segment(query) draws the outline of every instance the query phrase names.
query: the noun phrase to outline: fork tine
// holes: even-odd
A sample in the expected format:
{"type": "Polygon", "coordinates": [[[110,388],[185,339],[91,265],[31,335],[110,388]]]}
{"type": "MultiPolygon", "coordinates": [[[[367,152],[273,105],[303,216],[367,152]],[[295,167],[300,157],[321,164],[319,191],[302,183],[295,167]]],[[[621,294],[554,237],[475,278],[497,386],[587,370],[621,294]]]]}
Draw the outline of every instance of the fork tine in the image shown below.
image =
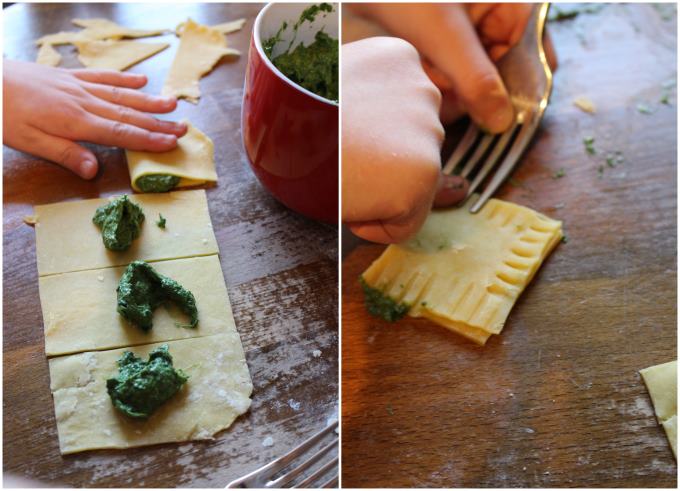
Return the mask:
{"type": "Polygon", "coordinates": [[[336,457],[324,465],[304,480],[292,487],[295,488],[303,488],[310,487],[310,485],[314,483],[323,476],[338,463],[338,458],[336,457]]]}
{"type": "Polygon", "coordinates": [[[283,487],[292,481],[300,474],[324,456],[327,452],[335,447],[338,443],[338,438],[335,439],[297,467],[288,472],[274,481],[267,483],[266,487],[277,488],[283,487]]]}
{"type": "Polygon", "coordinates": [[[475,168],[477,164],[485,153],[495,137],[494,135],[485,134],[482,138],[474,153],[467,162],[460,174],[461,177],[466,178],[471,171],[475,168]]]}
{"type": "Polygon", "coordinates": [[[488,157],[473,181],[469,186],[467,196],[469,196],[473,193],[495,165],[501,155],[506,148],[512,136],[515,132],[519,124],[514,123],[512,127],[501,135],[496,143],[492,152],[488,157]]]}
{"type": "Polygon", "coordinates": [[[474,143],[476,141],[479,131],[476,125],[472,123],[470,123],[463,137],[446,164],[443,169],[443,174],[451,174],[458,164],[474,143]]]}
{"type": "Polygon", "coordinates": [[[267,482],[271,476],[288,465],[302,453],[306,451],[317,443],[328,434],[337,428],[338,422],[335,421],[324,429],[299,445],[284,455],[274,460],[268,464],[242,477],[231,482],[226,486],[227,488],[248,487],[254,483],[256,487],[262,487],[262,481],[267,482]]]}
{"type": "Polygon", "coordinates": [[[522,125],[516,138],[503,162],[478,200],[474,203],[470,209],[470,213],[477,213],[484,205],[512,171],[517,163],[522,153],[528,145],[537,128],[541,118],[532,116],[531,121],[522,125]]]}

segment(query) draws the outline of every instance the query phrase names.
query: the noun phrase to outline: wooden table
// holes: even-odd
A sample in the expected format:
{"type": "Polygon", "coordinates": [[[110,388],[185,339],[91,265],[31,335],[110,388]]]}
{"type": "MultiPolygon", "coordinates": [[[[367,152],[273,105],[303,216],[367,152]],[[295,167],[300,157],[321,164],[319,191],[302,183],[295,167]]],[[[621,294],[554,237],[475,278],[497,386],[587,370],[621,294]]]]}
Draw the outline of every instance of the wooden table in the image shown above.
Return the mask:
{"type": "MultiPolygon", "coordinates": [[[[129,486],[162,487],[188,486],[217,487],[273,459],[325,426],[328,419],[337,414],[337,229],[309,221],[285,209],[260,186],[251,172],[241,143],[240,110],[248,44],[254,19],[262,5],[177,4],[151,5],[137,4],[13,5],[4,10],[4,43],[6,58],[34,60],[38,49],[31,42],[43,34],[74,29],[69,20],[76,17],[104,17],[134,28],[173,28],[188,16],[208,25],[242,17],[249,19],[242,31],[228,36],[228,43],[244,54],[236,61],[223,61],[201,83],[202,98],[197,106],[182,102],[170,118],[188,118],[214,139],[219,185],[207,191],[210,211],[221,254],[221,262],[254,385],[252,408],[212,442],[162,445],[125,451],[104,451],[60,457],[44,346],[35,259],[34,230],[21,221],[36,204],[99,197],[131,191],[123,150],[93,146],[103,168],[96,180],[87,183],[59,167],[5,147],[4,152],[4,405],[4,473],[62,485],[97,487],[129,486]],[[271,435],[274,446],[263,448],[262,441],[271,435]],[[321,350],[321,357],[313,357],[313,350],[321,350]]],[[[172,35],[162,37],[173,46],[129,70],[149,76],[148,92],[158,94],[176,50],[177,39],[172,35]]],[[[71,46],[60,47],[66,67],[79,66],[71,46]]]]}
{"type": "Polygon", "coordinates": [[[514,186],[506,183],[498,197],[528,206],[563,221],[569,243],[558,245],[514,308],[501,335],[492,337],[484,349],[428,321],[406,318],[393,325],[367,315],[357,278],[385,248],[377,245],[360,245],[344,257],[342,269],[343,321],[342,357],[343,487],[397,487],[420,486],[477,487],[676,487],[677,466],[662,428],[658,425],[638,369],[676,359],[676,112],[676,89],[670,90],[670,105],[659,104],[665,81],[676,78],[676,23],[673,5],[657,10],[650,5],[617,5],[550,26],[560,61],[553,96],[539,134],[514,175],[514,186]],[[576,96],[587,96],[598,106],[596,115],[585,114],[572,105],[576,96]],[[606,152],[622,151],[625,161],[611,169],[605,163],[606,152]],[[581,139],[594,135],[597,155],[587,156],[581,139]],[[639,113],[637,103],[647,103],[653,114],[639,113]],[[552,177],[562,167],[567,174],[558,180],[552,177]],[[662,19],[670,6],[672,19],[662,19]]]}

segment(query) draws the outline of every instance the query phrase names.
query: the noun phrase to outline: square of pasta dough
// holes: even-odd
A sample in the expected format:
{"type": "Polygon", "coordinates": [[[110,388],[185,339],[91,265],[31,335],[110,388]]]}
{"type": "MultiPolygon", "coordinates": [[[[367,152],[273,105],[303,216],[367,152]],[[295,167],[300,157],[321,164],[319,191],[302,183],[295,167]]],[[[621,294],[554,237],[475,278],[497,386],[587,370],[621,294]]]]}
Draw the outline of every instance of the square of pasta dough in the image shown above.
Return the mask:
{"type": "Polygon", "coordinates": [[[472,214],[467,210],[473,199],[465,207],[433,211],[417,235],[405,243],[391,246],[361,275],[368,285],[378,289],[394,300],[410,306],[409,316],[427,318],[482,345],[491,335],[500,333],[513,305],[546,257],[562,237],[561,222],[549,218],[528,208],[492,198],[478,214],[472,214]]]}
{"type": "Polygon", "coordinates": [[[658,421],[663,426],[673,451],[676,456],[677,436],[677,360],[639,370],[644,381],[650,395],[658,421]]]}
{"type": "Polygon", "coordinates": [[[187,323],[187,317],[178,309],[171,306],[159,306],[154,312],[152,329],[146,332],[125,320],[117,311],[117,285],[126,267],[98,269],[45,276],[39,278],[40,295],[45,329],[45,349],[48,356],[145,344],[170,340],[203,336],[236,329],[218,255],[199,257],[155,262],[151,265],[160,274],[171,278],[193,293],[199,313],[199,321],[196,328],[187,328],[180,326],[187,323]]]}
{"type": "Polygon", "coordinates": [[[128,448],[161,443],[211,439],[218,432],[229,427],[234,420],[249,409],[251,401],[252,383],[239,336],[236,331],[216,335],[167,342],[174,366],[189,375],[189,380],[175,395],[146,420],[135,420],[124,415],[115,409],[107,393],[106,380],[118,374],[117,361],[126,350],[144,359],[149,358],[147,353],[164,343],[159,343],[115,350],[88,352],[50,359],[49,365],[61,454],[66,454],[96,449],[128,448]]]}
{"type": "Polygon", "coordinates": [[[34,207],[37,220],[35,226],[37,263],[39,276],[126,265],[135,260],[154,261],[215,254],[219,252],[210,217],[205,190],[192,190],[166,193],[131,195],[129,199],[142,207],[145,216],[140,235],[126,251],[110,251],[104,247],[100,228],[92,222],[96,209],[110,200],[105,198],[64,202],[34,207]],[[166,228],[162,229],[155,225],[160,213],[167,220],[166,228]]]}

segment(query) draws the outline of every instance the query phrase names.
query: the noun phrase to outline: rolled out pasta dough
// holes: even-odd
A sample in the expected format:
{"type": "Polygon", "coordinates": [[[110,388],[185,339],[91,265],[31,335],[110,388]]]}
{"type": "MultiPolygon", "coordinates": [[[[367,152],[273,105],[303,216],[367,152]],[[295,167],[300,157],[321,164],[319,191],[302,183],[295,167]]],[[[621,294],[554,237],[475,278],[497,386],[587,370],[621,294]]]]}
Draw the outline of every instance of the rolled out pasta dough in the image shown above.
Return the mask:
{"type": "Polygon", "coordinates": [[[141,177],[154,174],[166,174],[181,177],[178,187],[196,186],[208,182],[217,182],[214,158],[214,146],[212,140],[189,122],[185,120],[188,126],[188,132],[179,139],[177,147],[171,151],[160,153],[133,151],[126,150],[126,154],[132,187],[138,192],[137,180],[141,177]]]}
{"type": "Polygon", "coordinates": [[[128,322],[116,312],[117,295],[116,289],[125,267],[98,269],[39,277],[40,294],[45,330],[45,348],[47,356],[131,346],[185,338],[199,337],[236,329],[218,255],[208,256],[156,262],[152,266],[159,273],[175,280],[194,294],[199,314],[199,322],[196,328],[181,327],[186,321],[186,316],[172,307],[158,307],[154,312],[152,330],[146,333],[128,322]]]}
{"type": "Polygon", "coordinates": [[[106,203],[109,199],[94,199],[35,206],[35,213],[39,218],[35,225],[37,262],[39,276],[126,265],[137,259],[152,261],[217,254],[218,248],[210,219],[205,190],[196,190],[154,194],[130,195],[130,200],[142,206],[146,218],[142,226],[140,237],[134,241],[130,248],[123,252],[110,251],[103,246],[100,230],[92,221],[96,208],[106,203]],[[155,224],[160,212],[167,220],[166,229],[161,229],[155,224]]]}
{"type": "Polygon", "coordinates": [[[101,40],[92,40],[90,41],[78,41],[74,43],[79,53],[78,58],[81,63],[88,68],[101,69],[108,69],[122,71],[142,61],[167,48],[169,43],[149,43],[133,41],[101,40]]]}
{"type": "Polygon", "coordinates": [[[663,426],[672,449],[675,456],[676,454],[677,440],[677,360],[643,369],[639,371],[645,383],[651,398],[658,421],[663,426]]]}
{"type": "Polygon", "coordinates": [[[61,454],[66,454],[96,449],[128,448],[160,443],[212,439],[214,434],[229,427],[235,418],[249,410],[252,385],[240,339],[235,330],[206,337],[167,342],[175,367],[183,370],[191,377],[178,393],[147,420],[134,420],[121,414],[114,409],[106,390],[106,380],[117,373],[116,362],[126,349],[145,359],[149,352],[161,344],[157,343],[125,349],[84,353],[51,359],[49,363],[51,381],[61,454]]]}

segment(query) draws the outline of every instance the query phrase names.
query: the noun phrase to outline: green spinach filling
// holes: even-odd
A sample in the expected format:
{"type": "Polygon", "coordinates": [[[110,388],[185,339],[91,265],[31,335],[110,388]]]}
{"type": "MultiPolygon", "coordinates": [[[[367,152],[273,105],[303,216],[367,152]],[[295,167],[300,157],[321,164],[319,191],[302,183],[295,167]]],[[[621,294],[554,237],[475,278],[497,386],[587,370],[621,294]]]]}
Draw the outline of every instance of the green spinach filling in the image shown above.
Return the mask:
{"type": "Polygon", "coordinates": [[[411,307],[406,303],[399,303],[385,294],[384,292],[367,284],[363,277],[360,277],[360,281],[365,297],[365,304],[369,313],[375,316],[380,317],[390,322],[394,322],[400,319],[407,314],[411,307]]]}
{"type": "Polygon", "coordinates": [[[272,59],[272,52],[276,44],[281,41],[281,36],[288,26],[285,21],[275,36],[264,41],[263,49],[274,65],[289,79],[308,90],[329,100],[338,101],[338,40],[331,37],[321,30],[316,33],[314,42],[306,46],[302,43],[298,44],[294,50],[290,50],[297,35],[298,29],[303,22],[313,22],[319,12],[332,12],[334,7],[326,2],[318,5],[314,5],[304,10],[299,19],[293,26],[294,36],[286,50],[272,59]]]}
{"type": "Polygon", "coordinates": [[[166,192],[175,188],[180,182],[181,178],[177,176],[164,174],[149,174],[139,177],[136,181],[136,185],[142,192],[155,193],[166,192]]]}
{"type": "Polygon", "coordinates": [[[130,263],[121,278],[117,290],[117,311],[124,318],[144,331],[148,331],[152,328],[153,311],[162,304],[173,303],[185,314],[190,318],[189,324],[181,327],[195,328],[198,323],[198,312],[194,296],[191,292],[172,279],[159,274],[146,262],[138,260],[130,263]]]}
{"type": "Polygon", "coordinates": [[[142,223],[145,217],[143,211],[139,206],[128,199],[127,195],[124,195],[102,206],[97,209],[93,218],[93,222],[101,229],[102,233],[103,243],[107,249],[115,251],[122,251],[129,248],[133,240],[137,238],[140,234],[142,223]]]}
{"type": "Polygon", "coordinates": [[[132,418],[146,419],[162,405],[174,396],[189,378],[183,371],[174,369],[172,357],[169,353],[167,343],[150,352],[148,362],[136,356],[131,352],[126,350],[117,362],[119,371],[116,377],[106,380],[107,391],[115,408],[122,413],[132,418]]]}

